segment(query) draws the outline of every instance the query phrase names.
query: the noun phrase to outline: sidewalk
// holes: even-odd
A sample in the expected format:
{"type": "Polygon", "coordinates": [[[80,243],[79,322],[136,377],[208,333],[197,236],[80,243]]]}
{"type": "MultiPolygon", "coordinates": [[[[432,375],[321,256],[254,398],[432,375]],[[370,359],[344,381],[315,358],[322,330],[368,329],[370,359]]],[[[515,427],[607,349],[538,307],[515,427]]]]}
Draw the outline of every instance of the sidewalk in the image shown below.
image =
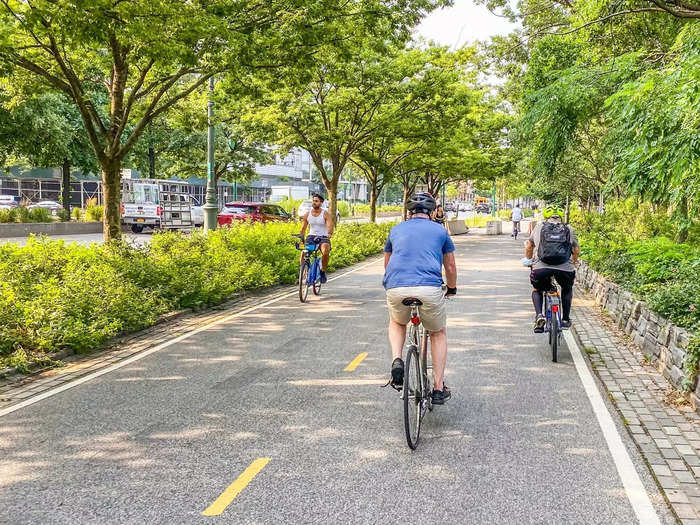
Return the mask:
{"type": "Polygon", "coordinates": [[[700,525],[700,417],[678,393],[674,391],[660,372],[646,360],[640,349],[603,313],[590,296],[578,289],[572,312],[574,331],[590,360],[594,370],[606,389],[634,441],[653,472],[654,476],[677,516],[684,525],[700,525]]]}

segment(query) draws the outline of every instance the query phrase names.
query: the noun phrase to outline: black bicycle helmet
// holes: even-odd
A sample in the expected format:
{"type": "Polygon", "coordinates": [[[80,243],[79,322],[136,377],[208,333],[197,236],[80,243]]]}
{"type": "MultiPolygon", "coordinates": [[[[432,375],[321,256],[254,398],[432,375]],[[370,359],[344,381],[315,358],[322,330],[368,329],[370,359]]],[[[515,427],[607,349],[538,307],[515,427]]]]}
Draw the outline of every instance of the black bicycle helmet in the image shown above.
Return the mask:
{"type": "Polygon", "coordinates": [[[407,203],[407,210],[413,214],[418,213],[424,213],[429,214],[436,209],[436,201],[430,193],[426,192],[418,192],[410,197],[407,203]]]}

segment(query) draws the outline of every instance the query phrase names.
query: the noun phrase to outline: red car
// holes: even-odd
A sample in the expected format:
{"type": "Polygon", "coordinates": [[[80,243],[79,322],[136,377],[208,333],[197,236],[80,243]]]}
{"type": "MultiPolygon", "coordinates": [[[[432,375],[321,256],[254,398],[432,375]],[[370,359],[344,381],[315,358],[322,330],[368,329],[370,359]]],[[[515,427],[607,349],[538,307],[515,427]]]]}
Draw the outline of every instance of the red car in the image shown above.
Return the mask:
{"type": "Polygon", "coordinates": [[[219,226],[231,225],[234,221],[264,222],[275,221],[281,221],[286,222],[294,220],[284,209],[277,205],[264,203],[246,202],[230,202],[225,204],[223,208],[218,215],[217,220],[219,226]]]}

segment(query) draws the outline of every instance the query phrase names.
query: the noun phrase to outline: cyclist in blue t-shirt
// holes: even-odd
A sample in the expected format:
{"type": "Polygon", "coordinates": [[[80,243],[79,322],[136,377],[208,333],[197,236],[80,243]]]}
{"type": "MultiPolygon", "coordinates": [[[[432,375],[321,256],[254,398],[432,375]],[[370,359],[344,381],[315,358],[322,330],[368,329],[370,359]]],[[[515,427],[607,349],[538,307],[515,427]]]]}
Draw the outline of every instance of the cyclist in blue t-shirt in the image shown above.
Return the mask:
{"type": "Polygon", "coordinates": [[[436,200],[428,193],[421,192],[412,196],[407,203],[410,219],[393,227],[385,244],[385,272],[383,283],[386,290],[390,318],[388,331],[393,360],[391,371],[392,384],[396,386],[403,385],[404,365],[402,354],[406,333],[406,327],[410,319],[410,308],[402,304],[403,298],[416,297],[424,303],[420,308],[422,324],[430,334],[434,381],[433,404],[444,404],[451,396],[451,392],[444,384],[444,374],[447,352],[445,296],[455,295],[457,274],[453,244],[446,229],[430,219],[430,215],[436,207],[436,200]],[[442,266],[445,266],[447,293],[442,292],[442,266]]]}

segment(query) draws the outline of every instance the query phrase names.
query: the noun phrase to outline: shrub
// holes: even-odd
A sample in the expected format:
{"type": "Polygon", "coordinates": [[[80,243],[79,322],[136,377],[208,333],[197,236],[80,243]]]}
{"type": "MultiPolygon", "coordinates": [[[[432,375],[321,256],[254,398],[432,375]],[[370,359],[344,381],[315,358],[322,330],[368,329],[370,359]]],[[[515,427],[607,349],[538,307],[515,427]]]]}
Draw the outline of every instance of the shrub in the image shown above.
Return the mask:
{"type": "Polygon", "coordinates": [[[93,205],[87,207],[85,213],[86,221],[102,222],[103,216],[104,210],[103,206],[93,205]]]}
{"type": "MultiPolygon", "coordinates": [[[[297,275],[299,257],[290,234],[297,232],[297,224],[239,224],[207,234],[197,231],[187,235],[177,232],[155,234],[149,246],[134,246],[124,243],[83,246],[31,236],[24,248],[12,243],[0,244],[0,362],[29,362],[37,356],[65,348],[80,352],[95,349],[117,334],[140,329],[155,323],[159,315],[174,309],[197,307],[219,303],[237,292],[278,283],[293,283],[297,275]]],[[[341,224],[334,233],[330,272],[381,251],[392,224],[341,224]]]]}
{"type": "Polygon", "coordinates": [[[498,217],[494,218],[489,215],[475,215],[470,217],[465,220],[465,224],[469,227],[477,228],[481,228],[486,227],[487,222],[494,220],[502,220],[498,217]]]}
{"type": "Polygon", "coordinates": [[[303,201],[305,199],[294,199],[290,200],[288,197],[284,197],[283,200],[278,203],[286,212],[291,214],[293,210],[296,214],[297,209],[298,211],[299,206],[303,201]]]}
{"type": "Polygon", "coordinates": [[[351,211],[350,204],[346,201],[339,201],[337,202],[338,212],[339,212],[341,217],[350,217],[351,213],[351,211]]]}
{"type": "Polygon", "coordinates": [[[75,221],[81,221],[83,216],[83,212],[82,208],[78,207],[74,207],[71,212],[72,216],[75,221]]]}
{"type": "MultiPolygon", "coordinates": [[[[403,206],[381,205],[376,208],[377,213],[385,213],[400,212],[403,210],[403,206]]],[[[370,204],[356,204],[354,208],[356,215],[369,215],[370,211],[370,204]]]]}
{"type": "Polygon", "coordinates": [[[59,210],[57,214],[58,218],[63,222],[65,222],[70,221],[71,217],[70,212],[69,214],[68,210],[62,209],[64,210],[59,210]]]}
{"type": "Polygon", "coordinates": [[[575,212],[572,216],[572,222],[577,230],[582,248],[582,257],[597,271],[636,294],[648,303],[650,308],[680,326],[694,330],[700,330],[700,284],[697,280],[700,270],[700,247],[689,244],[680,244],[670,240],[675,234],[674,226],[663,208],[655,210],[647,203],[639,203],[632,199],[622,201],[610,201],[606,206],[606,214],[575,212]]]}
{"type": "Polygon", "coordinates": [[[24,222],[40,223],[47,222],[52,222],[52,216],[48,209],[40,208],[34,208],[28,212],[27,218],[24,222]]]}
{"type": "Polygon", "coordinates": [[[17,213],[15,209],[11,208],[12,209],[6,209],[0,210],[0,223],[12,223],[17,222],[17,213]]]}

